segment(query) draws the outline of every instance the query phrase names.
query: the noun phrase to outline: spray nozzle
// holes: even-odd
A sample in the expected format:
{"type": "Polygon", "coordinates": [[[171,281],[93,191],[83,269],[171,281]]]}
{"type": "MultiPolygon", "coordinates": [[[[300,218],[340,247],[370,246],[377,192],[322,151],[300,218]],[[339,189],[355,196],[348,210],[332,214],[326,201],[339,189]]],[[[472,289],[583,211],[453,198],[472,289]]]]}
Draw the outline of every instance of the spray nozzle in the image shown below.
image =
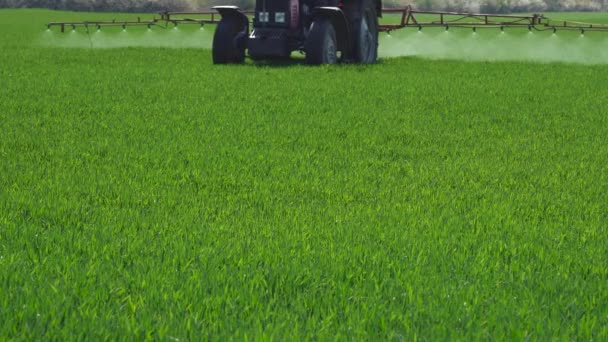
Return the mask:
{"type": "Polygon", "coordinates": [[[445,27],[445,31],[449,31],[449,25],[446,25],[445,27]]]}
{"type": "Polygon", "coordinates": [[[473,27],[473,32],[476,33],[477,31],[477,27],[473,27]]]}

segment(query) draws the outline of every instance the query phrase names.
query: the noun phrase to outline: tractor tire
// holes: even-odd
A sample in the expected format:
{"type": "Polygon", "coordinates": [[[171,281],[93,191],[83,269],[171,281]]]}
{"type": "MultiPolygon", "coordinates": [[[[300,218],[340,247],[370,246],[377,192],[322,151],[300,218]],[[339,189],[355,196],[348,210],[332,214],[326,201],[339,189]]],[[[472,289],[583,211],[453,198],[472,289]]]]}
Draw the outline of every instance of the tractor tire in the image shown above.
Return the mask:
{"type": "Polygon", "coordinates": [[[319,18],[312,23],[308,37],[305,43],[306,63],[312,65],[331,64],[335,64],[338,62],[337,51],[338,44],[335,29],[331,21],[327,18],[319,18]]]}
{"type": "Polygon", "coordinates": [[[354,58],[356,63],[368,64],[376,62],[378,55],[378,20],[376,8],[374,2],[369,0],[363,0],[361,6],[361,16],[355,21],[353,30],[354,54],[354,58]]]}
{"type": "Polygon", "coordinates": [[[212,49],[212,58],[214,64],[234,64],[243,63],[245,58],[245,46],[244,42],[247,36],[247,28],[242,26],[242,25],[236,18],[230,17],[223,17],[218,24],[214,35],[212,49]]]}

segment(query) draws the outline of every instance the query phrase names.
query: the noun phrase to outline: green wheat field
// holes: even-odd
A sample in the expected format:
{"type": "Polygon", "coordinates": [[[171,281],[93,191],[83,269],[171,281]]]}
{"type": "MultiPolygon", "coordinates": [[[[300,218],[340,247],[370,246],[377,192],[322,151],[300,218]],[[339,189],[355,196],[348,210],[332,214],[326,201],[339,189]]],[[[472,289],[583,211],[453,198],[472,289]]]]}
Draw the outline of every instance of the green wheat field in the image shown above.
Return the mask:
{"type": "MultiPolygon", "coordinates": [[[[214,66],[211,62],[212,27],[181,27],[173,31],[154,28],[104,29],[98,33],[45,31],[47,21],[125,17],[134,15],[56,12],[43,10],[1,10],[0,21],[0,340],[400,340],[552,340],[607,341],[608,337],[608,33],[540,32],[507,32],[510,53],[497,53],[499,30],[481,32],[475,42],[471,32],[422,31],[429,39],[420,40],[416,30],[382,36],[379,64],[308,67],[298,59],[293,63],[214,66]],[[547,54],[550,39],[554,53],[547,54]]],[[[608,23],[607,13],[558,15],[608,23]]]]}

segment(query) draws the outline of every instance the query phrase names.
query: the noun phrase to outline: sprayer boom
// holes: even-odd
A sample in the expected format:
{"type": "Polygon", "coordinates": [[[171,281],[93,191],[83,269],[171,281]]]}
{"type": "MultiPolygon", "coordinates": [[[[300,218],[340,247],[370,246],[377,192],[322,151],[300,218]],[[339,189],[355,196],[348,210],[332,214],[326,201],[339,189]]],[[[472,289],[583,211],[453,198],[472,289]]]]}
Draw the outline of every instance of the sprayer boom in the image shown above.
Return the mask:
{"type": "Polygon", "coordinates": [[[157,25],[158,19],[153,19],[149,21],[142,21],[138,16],[137,20],[117,21],[114,20],[110,21],[93,21],[71,22],[51,22],[47,24],[48,30],[55,26],[61,27],[60,28],[61,33],[65,32],[65,28],[66,26],[70,27],[75,30],[78,27],[83,27],[87,29],[91,28],[95,28],[100,29],[101,27],[116,26],[121,26],[124,28],[127,26],[139,26],[146,25],[149,27],[152,25],[157,25]]]}
{"type": "MultiPolygon", "coordinates": [[[[196,24],[202,26],[206,24],[218,24],[221,19],[221,17],[217,11],[182,12],[172,12],[166,11],[158,13],[159,17],[154,17],[147,21],[142,21],[140,17],[135,20],[90,21],[72,22],[51,22],[47,24],[47,28],[59,27],[61,32],[65,32],[65,27],[70,27],[74,30],[79,27],[83,27],[88,29],[95,26],[98,30],[102,27],[115,26],[122,26],[124,30],[128,26],[148,26],[148,29],[155,25],[166,29],[169,25],[188,24],[196,24]]],[[[255,11],[240,11],[245,15],[252,15],[255,11]]]]}
{"type": "Polygon", "coordinates": [[[47,24],[49,30],[58,26],[63,33],[67,25],[74,31],[83,26],[88,34],[93,27],[99,30],[106,26],[122,26],[124,32],[127,26],[147,26],[149,31],[153,26],[165,29],[183,24],[198,25],[214,24],[212,48],[213,64],[243,63],[246,57],[256,60],[288,59],[295,52],[303,53],[307,64],[359,63],[364,64],[374,63],[378,58],[379,32],[389,32],[410,27],[420,30],[427,27],[454,28],[468,28],[475,32],[484,28],[492,29],[523,28],[532,31],[580,30],[582,35],[587,31],[608,31],[608,25],[563,21],[553,21],[541,14],[517,15],[466,13],[439,11],[415,11],[409,6],[402,8],[382,8],[382,0],[256,0],[256,11],[244,11],[235,6],[216,6],[213,11],[187,12],[162,12],[148,21],[136,20],[90,21],[76,22],[52,22],[47,24]]]}
{"type": "Polygon", "coordinates": [[[416,27],[421,30],[424,27],[467,27],[472,28],[479,27],[534,26],[540,24],[540,15],[525,16],[486,14],[463,13],[434,11],[414,11],[409,6],[405,8],[391,9],[383,9],[383,13],[397,14],[401,14],[401,21],[397,24],[390,24],[380,25],[379,30],[383,32],[387,32],[408,27],[416,27]],[[426,20],[418,20],[422,16],[426,20]]]}
{"type": "MultiPolygon", "coordinates": [[[[522,27],[541,31],[548,30],[554,30],[608,31],[608,25],[586,23],[567,21],[555,21],[540,14],[522,15],[483,14],[436,11],[417,11],[408,6],[403,8],[382,8],[382,14],[400,15],[400,21],[396,23],[386,23],[378,25],[378,32],[386,32],[411,27],[421,29],[426,27],[465,28],[491,28],[522,27]]],[[[75,29],[79,27],[95,27],[99,29],[106,26],[139,26],[144,25],[149,27],[158,26],[165,28],[170,25],[187,24],[196,24],[202,26],[206,24],[218,24],[222,17],[214,10],[212,11],[182,12],[173,12],[167,11],[158,13],[159,16],[147,21],[142,21],[139,17],[135,20],[116,21],[51,22],[47,24],[49,29],[55,26],[60,27],[60,31],[64,32],[66,26],[75,29]]],[[[250,18],[255,15],[255,11],[249,11],[240,10],[240,12],[250,18]]]]}
{"type": "Polygon", "coordinates": [[[424,27],[444,27],[448,30],[450,27],[479,28],[493,28],[497,27],[504,30],[507,27],[523,27],[541,31],[562,29],[569,30],[608,31],[608,25],[582,23],[578,22],[563,21],[557,22],[541,14],[523,15],[484,14],[432,11],[415,11],[409,6],[404,8],[388,9],[382,9],[382,13],[395,14],[401,14],[401,21],[397,24],[389,24],[379,25],[379,31],[388,32],[399,29],[410,27],[416,27],[421,30],[424,27]],[[421,21],[417,18],[425,18],[421,21]]]}

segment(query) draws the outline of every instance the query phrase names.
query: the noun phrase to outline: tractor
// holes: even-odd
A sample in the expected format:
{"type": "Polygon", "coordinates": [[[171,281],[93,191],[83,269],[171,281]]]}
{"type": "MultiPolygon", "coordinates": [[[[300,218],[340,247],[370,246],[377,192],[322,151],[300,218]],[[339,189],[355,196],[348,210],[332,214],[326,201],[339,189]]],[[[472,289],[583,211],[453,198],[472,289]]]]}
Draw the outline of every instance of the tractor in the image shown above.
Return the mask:
{"type": "Polygon", "coordinates": [[[589,31],[599,31],[608,32],[608,25],[587,23],[576,21],[552,20],[541,14],[518,15],[465,13],[438,11],[417,11],[408,6],[401,8],[382,8],[381,0],[256,0],[255,11],[243,11],[234,6],[216,6],[213,11],[187,12],[160,11],[160,18],[155,17],[150,20],[132,20],[64,21],[47,23],[47,28],[58,27],[61,33],[71,26],[73,31],[83,26],[88,35],[90,27],[96,27],[99,31],[102,27],[121,26],[125,31],[127,26],[147,26],[149,31],[153,27],[168,29],[172,23],[176,29],[178,24],[217,25],[212,42],[212,59],[214,64],[236,64],[244,62],[246,55],[253,60],[276,60],[289,58],[295,50],[304,53],[306,63],[314,65],[344,63],[370,64],[376,62],[378,55],[378,33],[416,27],[420,32],[423,28],[444,27],[447,32],[451,27],[471,30],[498,28],[503,31],[507,28],[527,28],[530,32],[535,31],[579,30],[583,34],[589,31]],[[380,23],[379,19],[383,13],[393,17],[392,23],[380,23]]]}
{"type": "Polygon", "coordinates": [[[313,65],[328,64],[335,64],[339,62],[368,64],[376,62],[378,55],[378,36],[379,28],[378,19],[382,13],[381,0],[257,0],[251,30],[249,18],[236,6],[217,6],[213,8],[221,14],[221,19],[218,24],[213,39],[212,52],[213,64],[243,63],[247,53],[252,60],[272,60],[289,58],[294,51],[304,52],[306,62],[313,65]]]}

